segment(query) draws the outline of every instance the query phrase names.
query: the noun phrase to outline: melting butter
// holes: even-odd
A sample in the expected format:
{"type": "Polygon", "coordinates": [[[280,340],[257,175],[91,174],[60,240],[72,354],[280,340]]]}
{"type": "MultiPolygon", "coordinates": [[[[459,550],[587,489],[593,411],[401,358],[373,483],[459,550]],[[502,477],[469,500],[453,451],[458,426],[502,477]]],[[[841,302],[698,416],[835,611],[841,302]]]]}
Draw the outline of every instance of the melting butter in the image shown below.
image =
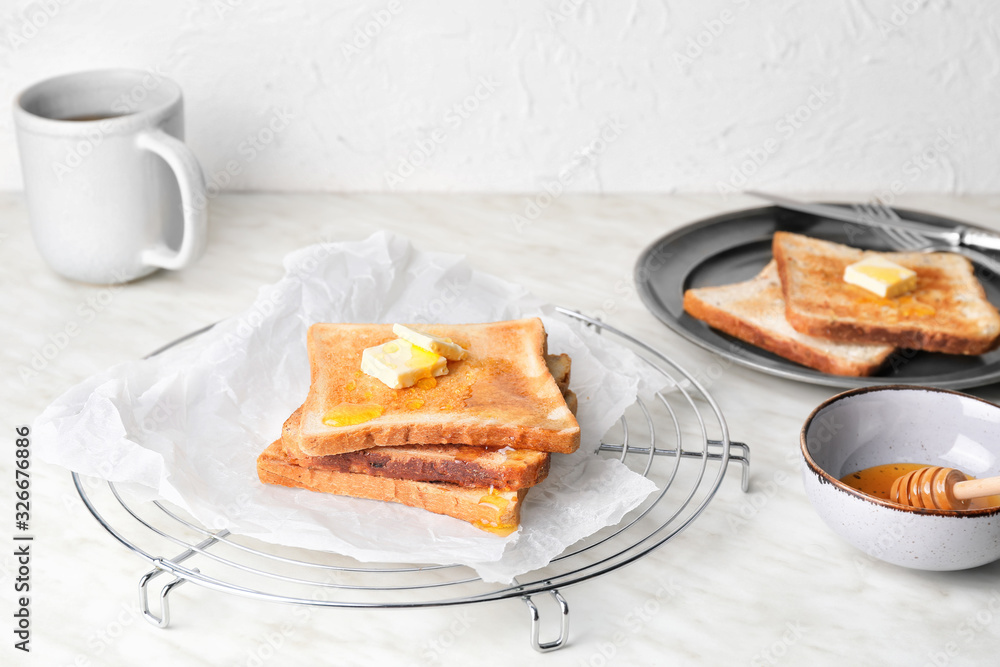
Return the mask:
{"type": "Polygon", "coordinates": [[[884,298],[896,297],[911,291],[917,287],[917,276],[914,271],[893,262],[879,255],[870,255],[859,261],[845,267],[843,281],[858,286],[884,298]]]}
{"type": "Polygon", "coordinates": [[[399,389],[412,386],[422,379],[443,375],[448,372],[447,361],[445,357],[418,347],[403,339],[397,339],[380,345],[364,349],[362,353],[361,370],[393,389],[399,389]]]}
{"type": "Polygon", "coordinates": [[[323,417],[323,424],[332,427],[340,427],[358,425],[375,419],[383,414],[383,407],[373,404],[352,404],[342,403],[329,410],[323,417]]]}

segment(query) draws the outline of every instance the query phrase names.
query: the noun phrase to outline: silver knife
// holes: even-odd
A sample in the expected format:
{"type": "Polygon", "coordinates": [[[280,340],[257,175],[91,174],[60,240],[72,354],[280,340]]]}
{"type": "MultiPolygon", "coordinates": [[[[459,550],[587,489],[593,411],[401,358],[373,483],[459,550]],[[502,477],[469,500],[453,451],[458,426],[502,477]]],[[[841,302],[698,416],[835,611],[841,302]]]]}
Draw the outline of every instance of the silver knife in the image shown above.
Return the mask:
{"type": "MultiPolygon", "coordinates": [[[[894,226],[918,232],[928,238],[940,241],[954,247],[967,247],[985,250],[1000,251],[1000,235],[994,234],[960,225],[951,229],[910,220],[903,220],[903,224],[894,226]]],[[[745,194],[765,200],[784,208],[832,219],[872,226],[872,221],[848,208],[818,203],[806,203],[771,194],[754,191],[745,191],[745,194]]],[[[877,224],[892,228],[893,224],[880,221],[877,224]]]]}

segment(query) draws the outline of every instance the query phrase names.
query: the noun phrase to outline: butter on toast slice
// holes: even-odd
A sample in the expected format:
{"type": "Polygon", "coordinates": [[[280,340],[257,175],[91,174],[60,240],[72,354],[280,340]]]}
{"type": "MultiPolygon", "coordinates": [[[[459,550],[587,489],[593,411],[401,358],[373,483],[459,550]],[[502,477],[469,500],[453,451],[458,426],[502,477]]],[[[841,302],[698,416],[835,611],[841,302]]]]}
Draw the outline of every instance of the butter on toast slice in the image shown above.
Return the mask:
{"type": "MultiPolygon", "coordinates": [[[[282,457],[290,464],[326,471],[360,473],[384,477],[430,482],[445,482],[465,487],[492,487],[502,490],[514,490],[532,486],[544,480],[549,472],[551,453],[532,450],[448,444],[444,445],[410,445],[377,447],[325,456],[308,456],[286,439],[280,440],[282,457]]],[[[296,425],[302,411],[297,410],[288,421],[296,425]]]]}
{"type": "Polygon", "coordinates": [[[281,440],[271,444],[257,459],[258,478],[265,483],[367,499],[395,502],[464,520],[481,529],[501,535],[508,535],[519,527],[522,500],[528,489],[505,491],[488,488],[466,487],[445,483],[434,483],[375,476],[362,473],[340,472],[299,466],[284,457],[281,440]]]}
{"type": "Polygon", "coordinates": [[[450,338],[468,351],[466,359],[448,362],[448,374],[404,389],[392,389],[360,370],[362,350],[394,339],[391,324],[315,324],[309,328],[308,343],[312,382],[298,425],[286,424],[282,437],[308,456],[322,456],[375,447],[423,444],[460,444],[571,453],[579,446],[579,425],[545,362],[546,334],[538,317],[504,322],[458,325],[408,325],[432,334],[450,338]],[[331,427],[323,420],[346,411],[360,411],[362,416],[352,424],[331,427]]]}
{"type": "Polygon", "coordinates": [[[802,334],[793,329],[785,319],[785,305],[776,265],[772,259],[759,274],[750,280],[728,285],[687,289],[684,294],[683,305],[687,313],[712,327],[737,338],[795,362],[826,373],[849,376],[865,376],[873,374],[882,366],[894,349],[892,345],[839,343],[802,334]]]}
{"type": "Polygon", "coordinates": [[[955,253],[872,252],[796,234],[777,231],[773,239],[773,252],[782,284],[788,322],[800,333],[839,341],[884,343],[901,347],[956,354],[977,355],[994,349],[1000,336],[1000,314],[988,300],[969,260],[955,253]],[[893,298],[884,298],[843,280],[844,268],[870,255],[880,255],[917,273],[917,285],[912,292],[893,298]]]}

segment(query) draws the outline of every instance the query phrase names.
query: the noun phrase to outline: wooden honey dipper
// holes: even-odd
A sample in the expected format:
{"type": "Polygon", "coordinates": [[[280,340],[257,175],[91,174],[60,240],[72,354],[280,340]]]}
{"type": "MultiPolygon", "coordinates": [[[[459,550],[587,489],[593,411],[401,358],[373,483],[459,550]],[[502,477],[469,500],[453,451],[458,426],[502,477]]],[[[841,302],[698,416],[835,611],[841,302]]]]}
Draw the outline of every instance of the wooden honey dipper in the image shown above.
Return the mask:
{"type": "Polygon", "coordinates": [[[930,466],[904,474],[893,482],[889,496],[891,501],[899,504],[928,509],[958,510],[967,509],[971,499],[988,496],[1000,493],[1000,476],[981,479],[970,479],[958,469],[930,466]]]}

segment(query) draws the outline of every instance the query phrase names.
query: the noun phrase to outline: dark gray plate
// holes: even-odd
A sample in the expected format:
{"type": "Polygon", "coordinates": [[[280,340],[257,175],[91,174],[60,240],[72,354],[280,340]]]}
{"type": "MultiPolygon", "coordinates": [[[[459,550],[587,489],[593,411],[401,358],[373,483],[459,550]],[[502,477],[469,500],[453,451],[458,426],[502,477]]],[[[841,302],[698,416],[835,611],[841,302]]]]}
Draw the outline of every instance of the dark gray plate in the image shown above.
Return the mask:
{"type": "MultiPolygon", "coordinates": [[[[720,285],[748,280],[756,275],[771,258],[771,237],[776,230],[790,231],[857,247],[878,250],[891,250],[870,230],[861,225],[835,221],[768,206],[718,216],[690,224],[657,240],[642,253],[636,265],[635,278],[640,297],[651,312],[673,330],[694,343],[737,363],[772,375],[816,384],[840,387],[855,387],[879,384],[913,384],[957,389],[984,385],[1000,380],[1000,350],[973,357],[902,350],[897,351],[878,375],[866,378],[835,376],[804,367],[710,328],[706,324],[687,315],[682,306],[683,293],[686,288],[720,285]]],[[[977,273],[992,304],[1000,306],[1000,277],[977,266],[977,273]]],[[[904,218],[945,227],[955,227],[960,222],[919,212],[900,210],[904,218]]]]}

